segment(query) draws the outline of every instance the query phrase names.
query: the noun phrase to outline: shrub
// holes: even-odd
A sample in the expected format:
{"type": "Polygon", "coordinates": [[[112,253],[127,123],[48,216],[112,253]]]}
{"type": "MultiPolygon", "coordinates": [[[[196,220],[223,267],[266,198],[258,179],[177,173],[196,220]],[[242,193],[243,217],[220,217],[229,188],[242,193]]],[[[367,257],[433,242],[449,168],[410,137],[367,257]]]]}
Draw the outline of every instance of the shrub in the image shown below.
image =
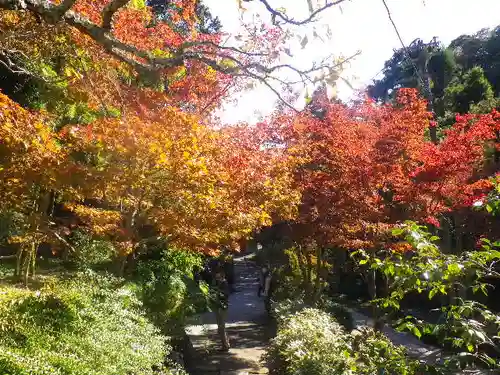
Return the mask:
{"type": "Polygon", "coordinates": [[[352,331],[355,327],[354,321],[351,312],[343,305],[328,299],[322,299],[319,303],[320,308],[333,316],[337,322],[341,324],[348,332],[352,331]]]}
{"type": "Polygon", "coordinates": [[[350,336],[352,355],[355,359],[356,363],[356,369],[355,374],[370,375],[380,373],[396,375],[408,375],[413,374],[430,373],[427,371],[420,372],[421,367],[418,361],[410,360],[406,354],[406,349],[402,346],[395,345],[384,335],[380,332],[375,331],[371,328],[363,327],[359,329],[353,330],[350,336]]]}
{"type": "Polygon", "coordinates": [[[71,261],[78,267],[84,268],[108,262],[117,254],[112,243],[109,241],[94,238],[90,235],[82,231],[77,230],[71,233],[70,241],[71,241],[77,251],[76,253],[72,254],[71,261]]]}
{"type": "Polygon", "coordinates": [[[327,313],[317,309],[308,308],[282,319],[279,325],[278,332],[270,347],[267,358],[275,374],[292,375],[322,375],[343,374],[347,372],[353,364],[348,352],[349,345],[346,334],[340,325],[327,313]]]}
{"type": "Polygon", "coordinates": [[[98,375],[105,374],[122,375],[137,374],[146,375],[154,373],[153,368],[162,369],[167,348],[165,339],[145,317],[141,312],[141,304],[129,287],[123,286],[116,288],[119,281],[87,273],[80,275],[72,280],[59,280],[43,287],[40,291],[33,291],[7,286],[0,286],[0,373],[7,375],[63,375],[98,375]]]}
{"type": "Polygon", "coordinates": [[[194,279],[195,270],[200,268],[202,264],[201,257],[195,253],[174,249],[170,249],[155,253],[155,257],[146,257],[139,261],[136,278],[140,286],[140,296],[151,320],[166,334],[173,335],[182,334],[186,317],[194,313],[206,309],[206,297],[207,289],[199,285],[194,279]]]}
{"type": "MultiPolygon", "coordinates": [[[[282,314],[279,320],[278,332],[270,347],[266,356],[272,371],[275,375],[327,375],[348,374],[371,375],[381,373],[389,375],[409,375],[418,373],[420,369],[419,363],[408,358],[404,347],[394,345],[382,334],[367,328],[358,329],[350,333],[346,333],[344,329],[329,313],[318,309],[306,308],[285,317],[282,314]]],[[[275,311],[293,311],[299,306],[288,303],[283,309],[275,311]]]]}

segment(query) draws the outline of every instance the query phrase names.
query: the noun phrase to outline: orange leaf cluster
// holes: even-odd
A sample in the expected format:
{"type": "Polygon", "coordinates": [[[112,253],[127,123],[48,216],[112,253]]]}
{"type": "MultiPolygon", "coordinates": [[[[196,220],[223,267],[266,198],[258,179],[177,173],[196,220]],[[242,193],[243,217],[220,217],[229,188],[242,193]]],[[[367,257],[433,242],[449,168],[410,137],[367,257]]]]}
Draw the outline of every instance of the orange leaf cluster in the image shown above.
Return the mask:
{"type": "Polygon", "coordinates": [[[59,145],[56,137],[40,115],[33,114],[25,110],[4,95],[0,93],[0,181],[0,208],[15,207],[22,209],[33,199],[32,194],[35,188],[50,189],[59,186],[60,177],[59,172],[65,157],[65,153],[59,145]]]}
{"type": "MultiPolygon", "coordinates": [[[[215,130],[200,124],[199,118],[184,113],[174,108],[165,108],[149,120],[133,115],[120,119],[109,118],[97,121],[88,126],[73,126],[63,129],[64,139],[76,154],[93,155],[94,160],[76,162],[73,172],[74,187],[81,196],[107,202],[107,206],[121,212],[124,230],[132,230],[132,216],[153,224],[175,243],[193,248],[201,248],[234,242],[248,235],[259,226],[271,224],[273,214],[285,219],[293,216],[298,196],[290,188],[292,178],[284,158],[270,151],[260,149],[260,139],[248,128],[226,128],[215,130]]],[[[100,228],[107,228],[97,220],[91,220],[100,228]]]]}

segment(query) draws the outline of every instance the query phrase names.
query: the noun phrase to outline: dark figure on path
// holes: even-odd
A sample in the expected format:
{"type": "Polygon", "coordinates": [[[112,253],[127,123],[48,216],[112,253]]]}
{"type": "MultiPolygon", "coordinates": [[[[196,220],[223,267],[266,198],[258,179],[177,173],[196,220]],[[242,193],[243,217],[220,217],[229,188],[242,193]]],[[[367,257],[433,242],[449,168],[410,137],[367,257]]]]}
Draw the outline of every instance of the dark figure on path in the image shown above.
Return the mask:
{"type": "Polygon", "coordinates": [[[270,275],[268,266],[263,266],[260,271],[259,279],[258,292],[258,296],[261,297],[262,295],[266,295],[266,281],[270,275]]]}
{"type": "Polygon", "coordinates": [[[214,282],[212,286],[213,302],[213,311],[215,312],[218,329],[218,333],[220,337],[223,351],[229,351],[230,346],[226,331],[227,312],[229,303],[229,296],[230,292],[228,283],[225,277],[223,269],[221,267],[215,271],[214,282]]]}

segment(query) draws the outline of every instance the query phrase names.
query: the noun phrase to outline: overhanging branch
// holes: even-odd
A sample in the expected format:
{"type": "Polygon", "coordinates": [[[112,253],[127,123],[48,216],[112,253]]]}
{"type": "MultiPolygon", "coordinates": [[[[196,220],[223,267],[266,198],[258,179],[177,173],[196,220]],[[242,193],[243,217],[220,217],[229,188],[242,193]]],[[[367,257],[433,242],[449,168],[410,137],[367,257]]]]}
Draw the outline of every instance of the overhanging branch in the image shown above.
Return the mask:
{"type": "MultiPolygon", "coordinates": [[[[109,54],[132,67],[141,74],[146,73],[161,76],[162,70],[174,67],[180,67],[191,61],[198,61],[224,74],[236,77],[245,77],[260,81],[273,91],[283,103],[292,108],[280,95],[278,91],[271,85],[269,81],[279,82],[287,86],[302,82],[314,82],[309,75],[325,69],[331,71],[337,66],[353,58],[355,55],[337,64],[328,64],[323,61],[318,65],[306,70],[301,70],[289,64],[281,64],[270,66],[255,60],[256,57],[270,57],[269,53],[252,52],[233,47],[228,47],[209,41],[186,42],[178,48],[169,50],[170,55],[166,57],[155,56],[150,52],[121,41],[114,36],[112,30],[112,18],[122,8],[128,4],[130,0],[111,0],[102,12],[102,26],[95,23],[71,9],[77,0],[64,0],[58,5],[46,0],[0,0],[0,8],[7,9],[27,10],[40,17],[47,23],[52,24],[63,22],[75,28],[92,39],[106,50],[109,54]],[[298,80],[288,82],[277,76],[278,72],[286,70],[298,76],[298,80]]],[[[260,0],[275,17],[292,24],[299,25],[312,21],[316,15],[326,9],[339,4],[346,0],[339,0],[331,2],[311,13],[309,17],[301,21],[297,21],[274,9],[270,6],[267,0],[260,0]]],[[[4,59],[0,63],[11,70],[16,68],[11,59],[4,59]]],[[[17,70],[17,74],[29,74],[28,70],[17,70]]]]}

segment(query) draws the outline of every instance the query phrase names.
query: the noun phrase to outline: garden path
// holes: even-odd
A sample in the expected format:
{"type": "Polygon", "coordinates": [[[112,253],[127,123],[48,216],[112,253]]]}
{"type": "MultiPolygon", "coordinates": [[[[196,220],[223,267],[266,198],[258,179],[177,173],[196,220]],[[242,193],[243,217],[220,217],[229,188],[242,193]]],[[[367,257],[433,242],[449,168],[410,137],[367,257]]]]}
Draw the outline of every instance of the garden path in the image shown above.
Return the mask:
{"type": "Polygon", "coordinates": [[[191,375],[237,375],[266,374],[267,370],[262,361],[262,356],[269,340],[272,336],[263,300],[257,296],[258,270],[254,262],[250,260],[251,255],[235,257],[235,274],[236,280],[235,287],[236,291],[232,293],[229,300],[228,317],[226,326],[231,348],[229,352],[221,352],[220,340],[217,335],[217,328],[214,313],[207,313],[200,316],[196,324],[188,327],[187,331],[195,350],[194,357],[196,362],[191,371],[191,375]]]}

